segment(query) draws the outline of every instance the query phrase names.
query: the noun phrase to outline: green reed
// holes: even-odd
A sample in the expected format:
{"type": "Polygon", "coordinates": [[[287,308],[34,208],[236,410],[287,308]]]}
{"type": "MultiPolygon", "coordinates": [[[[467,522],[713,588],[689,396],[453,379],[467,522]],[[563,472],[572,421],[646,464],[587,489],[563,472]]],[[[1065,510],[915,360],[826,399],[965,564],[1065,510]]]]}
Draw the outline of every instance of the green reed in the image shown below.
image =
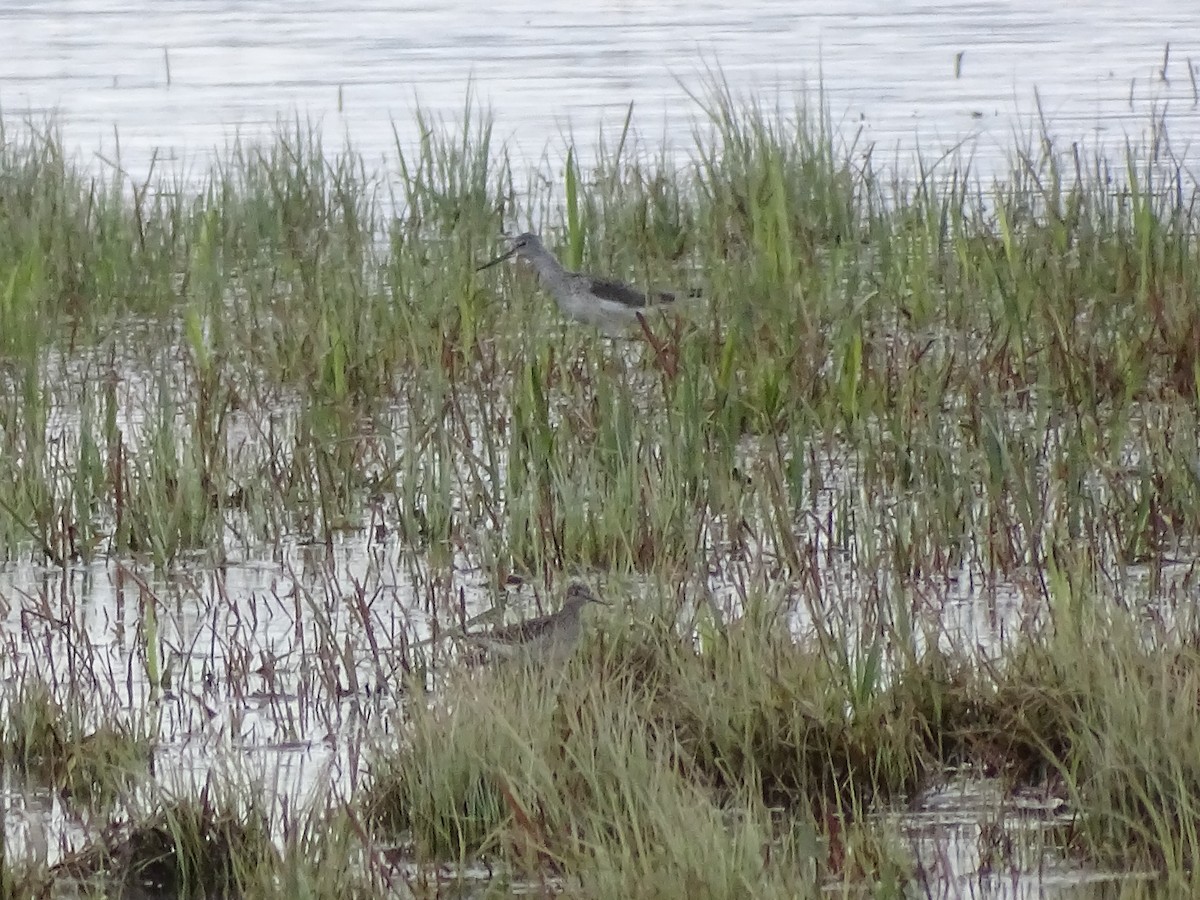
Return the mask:
{"type": "MultiPolygon", "coordinates": [[[[1044,133],[1013,149],[1009,170],[985,182],[966,157],[920,158],[888,172],[868,146],[839,138],[821,101],[789,109],[740,98],[718,83],[702,97],[692,146],[646,147],[628,116],[615,141],[603,135],[590,164],[572,143],[519,174],[470,97],[456,122],[417,114],[418,141],[374,171],[349,147],[331,151],[311,124],[285,121],[265,144],[233,143],[194,181],[160,169],[132,179],[115,162],[98,173],[69,158],[53,128],[7,126],[0,143],[0,535],[5,560],[145,562],[159,570],[223,561],[229,548],[253,555],[370,531],[405,572],[444,602],[469,572],[486,584],[579,571],[660,586],[661,618],[602,633],[560,683],[531,678],[453,682],[451,704],[414,711],[402,750],[380,759],[368,807],[374,825],[407,835],[428,859],[501,858],[517,871],[563,870],[599,897],[682,880],[726,896],[867,879],[884,894],[909,882],[908,861],[860,817],[956,765],[989,763],[1019,783],[1055,779],[1081,817],[1072,848],[1118,866],[1153,866],[1186,883],[1195,861],[1191,624],[1171,560],[1188,560],[1200,529],[1196,401],[1200,394],[1197,241],[1183,166],[1131,143],[1114,157],[1061,149],[1044,133]],[[703,293],[619,342],[566,322],[519,269],[478,270],[509,226],[537,228],[566,261],[650,287],[703,293]],[[953,579],[1014,586],[1043,616],[997,665],[955,648],[938,617],[953,579]],[[744,632],[669,605],[713,574],[740,587],[744,632]],[[1131,596],[1173,627],[1137,630],[1131,596]],[[808,612],[804,641],[785,634],[796,610],[808,612]]],[[[169,679],[153,604],[142,618],[144,669],[156,685],[169,679]]],[[[352,657],[321,618],[321,683],[337,686],[352,657]]]]}

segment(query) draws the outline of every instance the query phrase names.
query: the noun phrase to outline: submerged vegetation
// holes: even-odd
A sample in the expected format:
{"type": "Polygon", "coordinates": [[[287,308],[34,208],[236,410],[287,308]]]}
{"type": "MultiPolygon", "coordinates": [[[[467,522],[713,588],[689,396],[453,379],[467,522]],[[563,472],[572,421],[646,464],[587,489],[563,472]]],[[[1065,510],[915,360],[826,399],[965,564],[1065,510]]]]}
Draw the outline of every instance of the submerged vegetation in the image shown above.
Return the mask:
{"type": "Polygon", "coordinates": [[[887,814],[960,772],[1043,793],[1055,828],[983,828],[978,878],[1060,864],[1149,873],[1191,891],[1200,847],[1200,645],[1192,600],[1200,505],[1200,256],[1193,186],[1161,145],[1088,159],[1038,134],[990,184],[955,157],[887,174],[867,147],[842,144],[822,108],[770,109],[713,89],[692,149],[653,154],[630,128],[601,141],[588,171],[568,147],[560,164],[518,175],[481,114],[450,125],[419,116],[417,145],[397,144],[394,167],[373,173],[351,151],[327,152],[315,131],[283,126],[272,145],[234,144],[201,179],[102,172],[70,159],[52,128],[4,125],[0,152],[0,551],[11,569],[38,574],[0,598],[3,773],[57,794],[84,835],[41,865],[0,847],[0,896],[39,894],[53,876],[73,875],[87,891],[142,878],[187,895],[437,894],[439,875],[527,881],[577,896],[820,896],[827,890],[953,894],[953,883],[887,814]],[[615,603],[567,665],[471,670],[443,651],[438,632],[500,595],[554,590],[583,575],[615,603]],[[569,265],[700,296],[616,341],[564,321],[520,270],[475,270],[513,228],[538,231],[569,265]],[[255,802],[210,771],[198,797],[148,789],[159,754],[208,732],[251,744],[337,744],[336,789],[255,802]],[[276,559],[270,586],[236,586],[240,562],[276,559]],[[97,611],[83,599],[92,578],[113,580],[116,608],[97,611]],[[1023,858],[1012,843],[1043,840],[1023,858]]]}

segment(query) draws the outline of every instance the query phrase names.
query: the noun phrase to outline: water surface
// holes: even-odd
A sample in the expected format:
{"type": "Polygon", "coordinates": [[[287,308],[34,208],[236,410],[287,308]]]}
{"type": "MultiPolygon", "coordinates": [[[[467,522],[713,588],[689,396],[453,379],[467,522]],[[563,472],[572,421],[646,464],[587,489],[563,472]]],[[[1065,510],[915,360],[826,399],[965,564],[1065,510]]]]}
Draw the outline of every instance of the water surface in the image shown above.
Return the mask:
{"type": "Polygon", "coordinates": [[[1035,90],[1055,138],[1111,141],[1145,133],[1153,110],[1165,110],[1178,148],[1196,136],[1194,64],[1200,62],[1200,6],[1157,0],[1135,5],[1105,0],[1055,6],[1024,0],[958,3],[905,0],[892,4],[839,0],[819,4],[769,0],[749,4],[612,2],[587,6],[502,0],[481,11],[474,3],[396,4],[381,2],[109,2],[105,0],[61,1],[0,6],[6,51],[0,59],[0,101],[6,114],[58,112],[70,143],[89,153],[102,145],[111,156],[119,133],[121,158],[134,172],[143,169],[155,148],[169,159],[186,158],[224,144],[233,134],[262,135],[281,117],[298,114],[321,122],[331,145],[346,133],[370,161],[392,149],[394,119],[403,142],[415,138],[410,112],[417,101],[434,113],[458,119],[469,90],[494,111],[499,131],[519,156],[534,160],[569,129],[586,145],[601,126],[616,132],[632,102],[641,132],[686,147],[697,110],[687,93],[704,90],[705,71],[717,65],[732,91],[790,102],[804,91],[823,87],[836,123],[845,137],[890,153],[919,147],[935,155],[965,140],[977,142],[981,160],[998,160],[1036,116],[1035,90]]]}

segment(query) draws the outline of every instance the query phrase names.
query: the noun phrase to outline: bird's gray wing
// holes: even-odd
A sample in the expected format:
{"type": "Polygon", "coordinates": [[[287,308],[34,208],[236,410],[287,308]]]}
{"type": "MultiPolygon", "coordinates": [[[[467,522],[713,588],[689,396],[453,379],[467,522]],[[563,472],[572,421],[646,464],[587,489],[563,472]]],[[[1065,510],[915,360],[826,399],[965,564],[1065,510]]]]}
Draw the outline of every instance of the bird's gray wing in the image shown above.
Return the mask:
{"type": "MultiPolygon", "coordinates": [[[[646,295],[642,292],[621,281],[613,280],[592,278],[590,282],[589,290],[596,298],[620,304],[628,308],[637,310],[644,309],[647,305],[646,295]]],[[[669,302],[674,299],[671,295],[656,295],[657,302],[669,302]]]]}
{"type": "Polygon", "coordinates": [[[499,641],[520,643],[539,640],[552,626],[554,615],[547,615],[497,628],[487,633],[486,637],[499,641]]]}

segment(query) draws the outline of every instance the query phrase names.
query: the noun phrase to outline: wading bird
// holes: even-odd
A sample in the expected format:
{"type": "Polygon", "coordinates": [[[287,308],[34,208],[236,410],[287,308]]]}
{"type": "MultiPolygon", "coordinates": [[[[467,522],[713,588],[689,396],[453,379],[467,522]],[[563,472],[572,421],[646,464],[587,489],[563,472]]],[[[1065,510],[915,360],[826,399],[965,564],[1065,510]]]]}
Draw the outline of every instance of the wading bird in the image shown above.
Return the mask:
{"type": "Polygon", "coordinates": [[[649,295],[620,280],[603,278],[567,270],[545,246],[537,235],[527,232],[510,239],[510,250],[476,269],[481,271],[515,256],[528,262],[534,269],[542,287],[552,295],[563,314],[572,319],[593,325],[612,337],[621,334],[647,314],[674,305],[676,295],[668,292],[654,292],[649,295]]]}
{"type": "Polygon", "coordinates": [[[569,657],[576,647],[582,632],[582,612],[589,603],[609,605],[600,599],[582,582],[574,582],[567,589],[563,606],[558,612],[484,632],[469,633],[464,636],[466,640],[497,656],[514,657],[540,661],[560,660],[569,657]]]}

